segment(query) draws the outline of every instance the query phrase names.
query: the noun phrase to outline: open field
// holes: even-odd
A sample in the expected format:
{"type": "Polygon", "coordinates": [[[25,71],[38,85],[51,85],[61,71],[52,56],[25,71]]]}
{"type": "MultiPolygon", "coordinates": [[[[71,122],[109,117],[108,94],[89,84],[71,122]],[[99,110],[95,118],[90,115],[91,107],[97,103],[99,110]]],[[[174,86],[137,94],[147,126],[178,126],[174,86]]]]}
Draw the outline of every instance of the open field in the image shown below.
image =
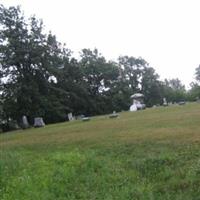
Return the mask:
{"type": "Polygon", "coordinates": [[[86,122],[76,121],[50,125],[43,128],[25,130],[12,132],[0,135],[1,160],[0,161],[0,200],[73,200],[77,199],[90,200],[98,199],[101,200],[164,200],[171,200],[175,199],[180,200],[200,200],[200,104],[196,103],[191,103],[184,106],[177,106],[153,108],[138,112],[126,112],[120,113],[120,117],[115,119],[110,119],[106,116],[93,117],[91,121],[86,122]]]}

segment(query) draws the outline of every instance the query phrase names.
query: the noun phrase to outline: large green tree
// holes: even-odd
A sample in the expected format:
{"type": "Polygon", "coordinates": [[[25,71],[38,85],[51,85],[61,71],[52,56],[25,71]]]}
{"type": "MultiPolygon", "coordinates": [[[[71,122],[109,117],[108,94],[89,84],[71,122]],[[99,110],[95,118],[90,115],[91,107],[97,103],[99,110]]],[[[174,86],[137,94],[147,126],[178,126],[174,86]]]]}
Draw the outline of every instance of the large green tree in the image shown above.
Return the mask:
{"type": "Polygon", "coordinates": [[[152,67],[145,67],[142,72],[141,85],[141,91],[144,95],[144,99],[146,106],[152,106],[157,104],[161,104],[163,96],[162,91],[162,86],[160,81],[159,80],[159,76],[152,67]]]}
{"type": "Polygon", "coordinates": [[[187,96],[186,95],[186,91],[185,87],[182,83],[178,78],[174,78],[176,79],[168,79],[170,80],[165,79],[165,81],[163,83],[163,95],[167,100],[169,102],[177,102],[181,101],[186,100],[187,96]]]}
{"type": "Polygon", "coordinates": [[[1,30],[0,39],[0,46],[1,76],[4,80],[2,86],[3,110],[8,121],[9,118],[20,120],[22,115],[26,115],[30,118],[31,122],[35,116],[41,116],[45,118],[45,121],[50,122],[58,121],[62,120],[65,116],[66,111],[65,106],[58,97],[64,97],[66,93],[56,88],[52,78],[56,79],[58,69],[62,66],[63,61],[63,57],[68,56],[68,50],[62,48],[60,43],[58,43],[55,37],[50,32],[47,36],[43,32],[43,25],[41,20],[37,20],[34,16],[27,20],[21,11],[20,7],[11,7],[7,9],[2,4],[0,7],[0,26],[1,30]]]}
{"type": "Polygon", "coordinates": [[[119,57],[120,75],[120,81],[119,85],[122,86],[120,90],[123,92],[118,96],[120,96],[124,95],[124,97],[123,101],[130,104],[130,101],[127,100],[130,95],[134,93],[140,92],[144,94],[145,98],[144,101],[147,106],[151,106],[155,104],[159,104],[161,102],[162,96],[161,89],[161,85],[159,79],[158,81],[159,77],[155,72],[155,70],[151,67],[149,65],[143,58],[138,58],[126,56],[121,56],[123,57],[119,57]]]}
{"type": "Polygon", "coordinates": [[[91,114],[99,114],[111,112],[113,108],[112,107],[112,100],[110,95],[110,91],[118,80],[119,72],[117,65],[113,62],[109,62],[99,53],[97,49],[92,50],[88,49],[83,49],[81,54],[81,58],[80,62],[81,68],[83,75],[83,84],[89,96],[90,101],[88,103],[88,112],[91,114]]]}
{"type": "Polygon", "coordinates": [[[121,80],[129,86],[132,91],[132,93],[137,92],[139,92],[141,89],[141,79],[143,70],[147,67],[148,63],[143,59],[142,58],[138,58],[126,56],[122,56],[118,58],[120,69],[121,80]]]}

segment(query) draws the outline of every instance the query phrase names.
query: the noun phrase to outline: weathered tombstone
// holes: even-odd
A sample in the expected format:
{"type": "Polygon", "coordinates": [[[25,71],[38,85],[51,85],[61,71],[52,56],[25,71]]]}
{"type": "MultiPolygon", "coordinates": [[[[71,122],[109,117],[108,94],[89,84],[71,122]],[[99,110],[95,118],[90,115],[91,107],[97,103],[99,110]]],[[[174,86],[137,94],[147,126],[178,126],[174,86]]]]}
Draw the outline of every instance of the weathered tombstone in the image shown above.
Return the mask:
{"type": "Polygon", "coordinates": [[[37,117],[35,118],[34,119],[34,125],[35,129],[37,127],[44,127],[45,125],[45,124],[42,117],[37,117]]]}
{"type": "Polygon", "coordinates": [[[26,116],[24,115],[22,118],[22,128],[25,129],[29,127],[29,124],[26,116]]]}
{"type": "Polygon", "coordinates": [[[68,113],[68,120],[70,121],[74,120],[74,118],[72,114],[73,113],[68,113]]]}
{"type": "Polygon", "coordinates": [[[113,112],[110,116],[109,114],[109,118],[117,118],[119,115],[115,112],[117,111],[113,111],[113,112]]]}
{"type": "Polygon", "coordinates": [[[90,121],[90,118],[88,117],[84,117],[83,116],[82,121],[90,121]]]}
{"type": "Polygon", "coordinates": [[[180,105],[185,105],[187,103],[185,101],[181,101],[177,103],[180,105]]]}
{"type": "Polygon", "coordinates": [[[163,98],[163,106],[168,106],[168,104],[166,98],[163,98]]]}

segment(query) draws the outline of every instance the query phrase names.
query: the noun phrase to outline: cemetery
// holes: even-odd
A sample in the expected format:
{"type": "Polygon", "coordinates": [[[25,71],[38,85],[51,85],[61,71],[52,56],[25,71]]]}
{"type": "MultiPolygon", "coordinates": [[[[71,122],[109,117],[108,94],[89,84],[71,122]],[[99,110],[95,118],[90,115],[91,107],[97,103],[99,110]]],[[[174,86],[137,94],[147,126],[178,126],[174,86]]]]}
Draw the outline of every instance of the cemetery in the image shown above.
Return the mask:
{"type": "Polygon", "coordinates": [[[141,1],[117,2],[109,3],[102,1],[83,1],[71,3],[75,1],[53,1],[47,5],[44,1],[35,1],[30,2],[1,0],[6,4],[0,3],[0,200],[184,200],[200,200],[200,71],[199,58],[196,53],[191,53],[195,48],[181,48],[179,35],[186,37],[191,45],[196,45],[196,51],[199,51],[198,42],[190,42],[199,34],[187,35],[191,33],[198,33],[198,5],[195,15],[188,14],[193,3],[182,12],[182,6],[186,3],[167,3],[165,7],[151,2],[147,5],[141,1]],[[47,12],[46,19],[49,23],[45,26],[42,19],[36,17],[34,13],[27,17],[21,6],[13,4],[19,2],[30,7],[29,11],[41,11],[41,17],[47,12]],[[182,31],[178,34],[177,18],[184,26],[185,31],[189,24],[189,32],[182,31]],[[95,47],[99,42],[101,49],[106,50],[106,57],[95,47]],[[62,38],[70,39],[71,41],[58,41],[62,38]],[[75,49],[69,49],[68,44],[74,45],[75,49]],[[164,18],[166,23],[157,23],[164,18]],[[148,57],[148,61],[143,58],[142,54],[148,57]],[[183,13],[188,13],[185,19],[183,13]],[[184,76],[185,69],[189,70],[184,76]],[[159,26],[164,24],[165,29],[159,26]],[[52,32],[58,32],[57,36],[52,32]],[[176,26],[176,31],[172,30],[176,26]]]}

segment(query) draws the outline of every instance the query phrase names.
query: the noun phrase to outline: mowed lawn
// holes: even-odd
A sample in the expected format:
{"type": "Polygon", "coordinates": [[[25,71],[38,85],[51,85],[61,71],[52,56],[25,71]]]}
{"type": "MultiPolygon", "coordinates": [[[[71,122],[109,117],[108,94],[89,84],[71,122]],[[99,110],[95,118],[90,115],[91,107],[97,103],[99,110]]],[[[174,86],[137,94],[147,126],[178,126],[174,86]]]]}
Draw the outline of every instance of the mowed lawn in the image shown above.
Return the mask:
{"type": "Polygon", "coordinates": [[[31,129],[12,132],[0,135],[1,160],[0,161],[0,200],[73,200],[77,199],[90,200],[164,200],[193,200],[200,200],[200,103],[189,103],[183,106],[176,105],[168,107],[153,108],[137,112],[125,112],[119,113],[119,118],[111,119],[107,116],[93,117],[89,122],[76,121],[49,125],[43,128],[31,129]]]}

